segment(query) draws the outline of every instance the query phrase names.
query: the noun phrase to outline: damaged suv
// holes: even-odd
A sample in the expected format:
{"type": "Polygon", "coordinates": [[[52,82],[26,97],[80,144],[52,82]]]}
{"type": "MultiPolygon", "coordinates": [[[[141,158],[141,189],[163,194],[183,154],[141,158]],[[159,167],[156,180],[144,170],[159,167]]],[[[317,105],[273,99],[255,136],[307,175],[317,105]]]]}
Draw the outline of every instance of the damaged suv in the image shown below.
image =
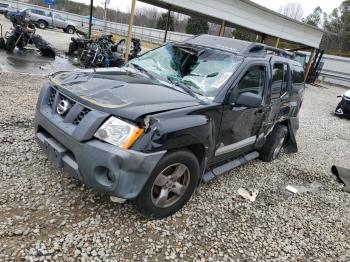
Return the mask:
{"type": "Polygon", "coordinates": [[[142,214],[157,218],[169,216],[185,205],[201,181],[206,182],[248,161],[259,157],[264,161],[270,161],[278,157],[282,147],[289,152],[297,152],[295,136],[299,125],[298,113],[302,103],[304,91],[304,73],[301,65],[291,59],[293,54],[261,44],[205,35],[200,35],[179,43],[169,43],[132,60],[122,68],[114,68],[54,73],[43,87],[38,99],[35,123],[35,135],[49,160],[87,185],[112,196],[119,202],[132,199],[142,214]]]}

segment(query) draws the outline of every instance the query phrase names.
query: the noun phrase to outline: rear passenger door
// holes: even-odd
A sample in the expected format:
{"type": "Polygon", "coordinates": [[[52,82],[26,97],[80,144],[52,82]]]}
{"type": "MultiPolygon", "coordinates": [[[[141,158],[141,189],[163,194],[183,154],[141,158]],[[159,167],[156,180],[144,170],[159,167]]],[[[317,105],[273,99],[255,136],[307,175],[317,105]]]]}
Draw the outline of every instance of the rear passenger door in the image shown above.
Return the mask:
{"type": "Polygon", "coordinates": [[[270,102],[270,112],[268,117],[268,121],[266,121],[268,126],[267,128],[272,127],[275,121],[286,119],[290,112],[290,91],[291,77],[290,68],[288,63],[276,60],[273,60],[271,66],[272,71],[271,73],[272,77],[271,78],[271,86],[269,98],[270,102]]]}

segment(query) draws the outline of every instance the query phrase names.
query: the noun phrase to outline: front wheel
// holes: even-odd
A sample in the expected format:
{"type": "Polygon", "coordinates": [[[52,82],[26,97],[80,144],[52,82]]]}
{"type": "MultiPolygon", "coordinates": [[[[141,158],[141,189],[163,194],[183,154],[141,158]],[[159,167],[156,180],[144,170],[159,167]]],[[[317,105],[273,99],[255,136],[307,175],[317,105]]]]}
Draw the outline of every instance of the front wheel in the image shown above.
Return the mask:
{"type": "Polygon", "coordinates": [[[260,151],[260,159],[266,162],[270,162],[277,158],[278,157],[287,137],[288,133],[288,130],[286,126],[279,124],[277,124],[267,138],[264,145],[260,151]]]}
{"type": "Polygon", "coordinates": [[[197,186],[199,177],[200,170],[198,161],[195,155],[188,151],[175,151],[164,156],[159,162],[153,171],[151,176],[136,200],[136,205],[141,213],[146,216],[156,218],[160,218],[169,216],[181,209],[189,200],[197,186]]]}
{"type": "Polygon", "coordinates": [[[13,52],[14,48],[15,50],[15,46],[17,39],[17,38],[12,35],[10,36],[6,39],[6,43],[5,48],[8,52],[13,52]]]}

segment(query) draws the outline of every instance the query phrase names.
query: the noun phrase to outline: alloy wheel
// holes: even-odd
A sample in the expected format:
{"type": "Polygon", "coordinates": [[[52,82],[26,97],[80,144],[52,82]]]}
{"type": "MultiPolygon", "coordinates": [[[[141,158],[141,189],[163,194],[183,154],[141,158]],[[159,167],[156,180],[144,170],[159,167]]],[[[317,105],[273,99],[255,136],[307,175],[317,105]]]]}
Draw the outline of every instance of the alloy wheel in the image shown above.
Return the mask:
{"type": "Polygon", "coordinates": [[[190,173],[188,168],[185,164],[177,163],[171,165],[167,167],[160,173],[158,175],[154,181],[151,192],[151,196],[152,202],[155,206],[161,208],[165,208],[171,206],[180,200],[185,193],[189,185],[190,179],[190,173]]]}

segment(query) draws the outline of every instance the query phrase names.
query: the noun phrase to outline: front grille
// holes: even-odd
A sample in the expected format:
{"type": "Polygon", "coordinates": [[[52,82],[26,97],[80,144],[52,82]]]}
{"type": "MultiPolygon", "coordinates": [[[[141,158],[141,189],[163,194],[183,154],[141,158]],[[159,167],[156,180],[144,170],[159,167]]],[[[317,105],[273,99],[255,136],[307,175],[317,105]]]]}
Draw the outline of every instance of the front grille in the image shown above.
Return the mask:
{"type": "Polygon", "coordinates": [[[72,123],[75,125],[78,125],[81,121],[90,111],[90,109],[86,108],[84,108],[77,116],[73,121],[72,123]]]}
{"type": "Polygon", "coordinates": [[[49,107],[50,107],[52,108],[54,101],[57,91],[54,89],[52,87],[49,95],[48,103],[49,107]]]}
{"type": "Polygon", "coordinates": [[[58,115],[64,119],[69,115],[69,119],[73,119],[74,120],[68,120],[69,123],[70,121],[74,125],[79,125],[79,124],[83,119],[91,110],[77,103],[66,96],[59,92],[55,89],[51,88],[49,92],[50,92],[48,98],[47,104],[51,109],[52,107],[53,113],[58,115]],[[66,106],[68,101],[68,110],[65,111],[67,112],[60,113],[58,112],[58,108],[60,104],[61,101],[66,101],[66,106]],[[70,110],[73,110],[71,114],[70,115],[70,110]],[[56,96],[57,98],[57,102],[55,102],[56,96]],[[77,109],[82,109],[78,112],[77,109]],[[74,115],[72,115],[73,112],[74,115]],[[74,109],[72,108],[75,107],[74,109]]]}

